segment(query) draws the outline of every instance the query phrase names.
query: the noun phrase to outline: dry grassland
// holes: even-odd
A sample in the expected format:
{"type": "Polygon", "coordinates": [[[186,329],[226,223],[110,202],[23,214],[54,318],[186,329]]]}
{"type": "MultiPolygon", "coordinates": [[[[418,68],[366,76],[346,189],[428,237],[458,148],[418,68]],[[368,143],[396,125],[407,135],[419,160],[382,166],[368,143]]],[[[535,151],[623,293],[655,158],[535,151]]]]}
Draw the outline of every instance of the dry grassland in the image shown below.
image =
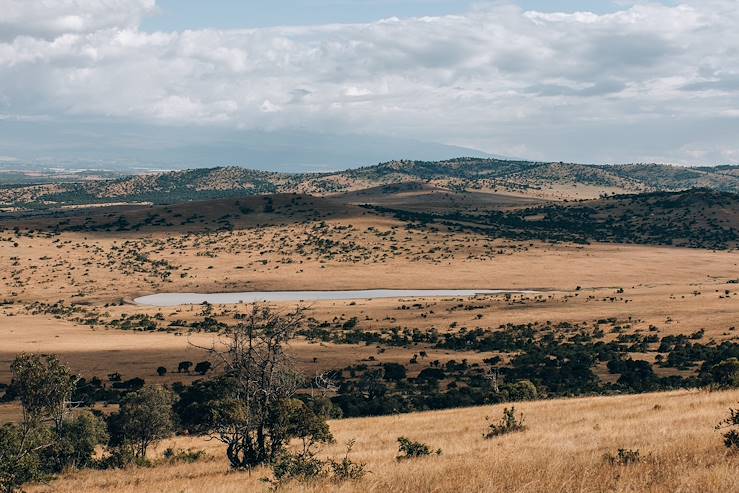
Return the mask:
{"type": "MultiPolygon", "coordinates": [[[[395,492],[582,492],[736,492],[739,475],[739,456],[727,453],[714,426],[739,399],[739,391],[719,392],[678,391],[665,393],[519,403],[516,407],[525,413],[528,430],[491,440],[482,439],[486,416],[497,417],[502,414],[503,405],[373,418],[338,420],[329,423],[337,443],[324,449],[323,455],[339,457],[343,452],[342,444],[353,437],[357,440],[352,458],[366,463],[372,472],[361,482],[340,484],[320,483],[309,486],[292,484],[279,491],[395,492]],[[403,435],[442,449],[442,456],[396,463],[397,437],[403,435]],[[605,453],[614,453],[620,448],[639,449],[642,463],[626,466],[611,465],[602,458],[605,453]]],[[[158,454],[166,446],[205,449],[212,459],[194,464],[166,465],[155,468],[103,472],[89,471],[75,472],[46,486],[37,486],[28,491],[65,493],[92,492],[230,493],[268,490],[259,479],[269,474],[263,469],[250,474],[229,472],[223,452],[216,444],[198,439],[178,438],[171,442],[160,444],[158,454]]]]}
{"type": "MultiPolygon", "coordinates": [[[[64,233],[54,236],[36,234],[0,240],[0,302],[7,300],[13,304],[0,305],[0,382],[9,382],[8,363],[20,350],[58,353],[77,371],[88,377],[119,371],[126,378],[137,376],[151,380],[160,364],[171,369],[181,360],[197,361],[200,355],[189,342],[207,343],[211,336],[123,331],[81,321],[91,317],[104,322],[132,315],[160,316],[162,328],[176,321],[193,322],[200,316],[201,307],[153,308],[130,304],[135,296],[157,292],[214,292],[225,291],[402,288],[485,288],[542,289],[541,294],[511,297],[495,296],[476,299],[385,299],[311,303],[309,315],[319,321],[340,322],[356,317],[362,330],[378,330],[390,327],[445,331],[452,326],[496,330],[502,323],[589,322],[610,317],[630,324],[632,332],[657,326],[659,335],[688,334],[703,328],[707,337],[719,340],[736,338],[739,285],[730,283],[739,277],[739,252],[644,246],[549,244],[492,240],[475,234],[403,229],[398,221],[372,216],[328,219],[322,227],[317,221],[255,227],[267,216],[258,214],[240,230],[194,234],[152,230],[138,233],[64,233]],[[72,317],[33,312],[30,304],[36,301],[74,306],[82,312],[72,317]],[[172,266],[171,275],[162,279],[162,266],[172,266]]],[[[466,358],[476,362],[489,354],[451,354],[422,347],[389,349],[381,356],[370,346],[311,344],[303,341],[295,346],[295,357],[312,372],[314,356],[320,369],[340,367],[375,356],[382,361],[407,361],[414,351],[426,350],[433,359],[466,358]]],[[[217,307],[215,318],[228,324],[243,307],[217,307]]],[[[190,377],[171,373],[161,382],[190,381],[190,377]]]]}

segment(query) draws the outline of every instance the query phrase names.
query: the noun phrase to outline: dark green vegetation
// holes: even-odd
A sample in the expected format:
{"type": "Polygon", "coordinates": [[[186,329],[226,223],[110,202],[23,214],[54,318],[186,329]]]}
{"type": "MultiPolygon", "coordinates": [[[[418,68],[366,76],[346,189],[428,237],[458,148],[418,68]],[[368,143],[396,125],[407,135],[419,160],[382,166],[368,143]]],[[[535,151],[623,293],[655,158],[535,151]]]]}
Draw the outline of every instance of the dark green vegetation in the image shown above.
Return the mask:
{"type": "Polygon", "coordinates": [[[94,463],[93,455],[96,446],[108,440],[105,425],[101,419],[88,413],[82,413],[72,417],[70,411],[76,379],[67,367],[62,364],[53,356],[22,354],[15,358],[12,364],[13,381],[8,391],[18,399],[22,407],[22,421],[17,424],[7,424],[0,426],[0,490],[9,493],[16,491],[26,482],[43,479],[71,467],[88,467],[94,463]]]}
{"type": "MultiPolygon", "coordinates": [[[[276,487],[286,482],[328,479],[337,482],[360,479],[366,468],[348,458],[353,442],[348,443],[346,455],[341,460],[317,458],[317,446],[334,441],[325,419],[346,416],[362,416],[528,400],[560,396],[642,392],[683,387],[729,388],[739,386],[739,343],[703,341],[704,333],[659,338],[653,331],[625,334],[631,322],[607,319],[578,324],[527,324],[502,326],[496,331],[463,328],[447,333],[394,330],[367,332],[348,322],[331,328],[304,318],[302,309],[282,315],[255,304],[249,312],[218,331],[219,343],[207,349],[214,364],[199,362],[204,377],[190,385],[152,386],[137,378],[122,382],[119,374],[108,375],[109,386],[98,379],[80,380],[53,356],[21,355],[12,363],[13,380],[5,391],[5,401],[19,400],[23,411],[21,422],[0,427],[0,484],[5,491],[14,492],[24,483],[49,477],[69,468],[118,468],[130,464],[151,465],[150,447],[175,432],[204,436],[223,442],[232,468],[249,470],[267,464],[274,471],[269,483],[276,487]],[[464,360],[431,361],[421,348],[412,357],[413,367],[395,362],[376,362],[372,356],[364,362],[308,379],[298,372],[286,349],[292,339],[300,336],[342,344],[361,343],[376,345],[380,354],[385,345],[483,351],[494,354],[479,364],[464,360]],[[117,411],[109,414],[79,410],[101,401],[120,404],[117,411]],[[662,368],[686,372],[663,377],[655,373],[662,368]],[[292,439],[302,445],[297,451],[285,448],[292,439]],[[102,457],[93,455],[99,445],[106,449],[102,457]]],[[[523,416],[506,407],[502,418],[488,425],[484,438],[493,438],[526,430],[523,416]]],[[[400,436],[398,461],[441,453],[422,443],[400,436]]],[[[721,427],[730,428],[723,436],[727,447],[736,448],[737,411],[733,410],[721,427]]],[[[200,454],[168,450],[160,461],[193,461],[202,458],[200,454]]],[[[631,456],[614,456],[614,464],[627,464],[631,456]]],[[[190,371],[193,363],[182,361],[179,371],[190,371]]]]}
{"type": "Polygon", "coordinates": [[[657,244],[701,248],[723,249],[736,247],[739,242],[739,195],[702,189],[696,189],[683,192],[659,192],[631,195],[621,195],[602,199],[563,204],[552,204],[509,211],[456,212],[418,212],[374,206],[365,206],[380,213],[390,214],[399,219],[419,227],[437,224],[464,231],[472,231],[498,238],[521,240],[566,241],[583,243],[591,241],[622,243],[657,244]]]}
{"type": "Polygon", "coordinates": [[[637,164],[612,166],[467,158],[459,158],[442,162],[396,161],[341,172],[293,174],[265,172],[234,167],[201,169],[125,177],[110,180],[82,181],[75,183],[61,183],[54,187],[29,185],[11,188],[0,190],[0,204],[34,207],[42,206],[45,201],[66,204],[149,201],[160,204],[271,193],[296,192],[319,194],[341,192],[401,182],[425,182],[456,190],[472,190],[487,189],[505,191],[537,190],[555,185],[584,185],[622,190],[626,192],[675,191],[703,187],[719,191],[739,193],[739,166],[723,166],[692,168],[653,164],[637,164]]]}
{"type": "Polygon", "coordinates": [[[396,458],[397,461],[401,461],[429,456],[433,454],[441,456],[442,450],[438,449],[434,451],[426,444],[421,442],[413,441],[405,437],[400,436],[397,440],[399,444],[399,454],[396,458]]]}
{"type": "MultiPolygon", "coordinates": [[[[343,204],[334,199],[289,194],[152,207],[132,205],[113,212],[104,208],[8,215],[0,221],[0,229],[20,235],[36,230],[49,234],[69,233],[179,231],[197,233],[228,231],[257,227],[261,224],[276,224],[315,223],[313,237],[307,239],[319,252],[332,250],[335,245],[322,234],[327,225],[321,220],[346,216],[375,214],[390,216],[405,223],[405,228],[420,230],[445,229],[452,232],[467,232],[516,241],[574,242],[578,243],[599,242],[666,245],[697,248],[724,249],[735,248],[739,243],[739,194],[701,189],[679,192],[657,192],[612,196],[600,199],[570,202],[552,202],[509,209],[493,207],[420,211],[400,203],[391,207],[367,204],[360,207],[343,204]]],[[[124,263],[136,271],[138,265],[164,279],[170,275],[173,267],[165,262],[155,263],[134,249],[134,240],[126,240],[119,248],[125,256],[124,263]]],[[[350,248],[359,251],[363,246],[355,244],[350,248]]]]}
{"type": "MultiPolygon", "coordinates": [[[[356,319],[338,320],[333,323],[306,318],[294,334],[312,341],[344,345],[359,344],[375,347],[379,356],[388,347],[406,347],[412,354],[407,364],[378,361],[373,357],[344,368],[335,369],[326,375],[333,390],[325,399],[316,402],[303,396],[306,386],[297,395],[311,408],[327,415],[352,417],[438,409],[564,396],[643,392],[705,386],[739,387],[739,343],[730,340],[721,342],[706,339],[701,329],[686,335],[659,336],[657,327],[630,333],[637,320],[611,318],[580,322],[507,324],[496,327],[455,327],[445,331],[390,327],[379,330],[363,330],[356,319]],[[461,357],[442,363],[427,356],[428,349],[487,353],[483,363],[472,363],[461,357]]],[[[200,331],[224,334],[234,329],[230,323],[216,320],[212,306],[204,304],[199,319],[171,327],[154,317],[130,317],[105,322],[78,306],[35,304],[32,309],[91,325],[142,331],[200,331]]],[[[75,399],[86,402],[104,401],[117,402],[126,392],[140,388],[145,382],[139,378],[122,381],[119,375],[106,383],[99,379],[80,381],[75,399]]],[[[221,394],[221,390],[201,381],[192,387],[174,386],[183,402],[193,402],[210,393],[221,394]]],[[[208,374],[217,358],[212,357],[210,362],[181,362],[179,367],[165,370],[189,373],[194,368],[196,373],[208,374]]],[[[472,303],[460,303],[453,309],[472,311],[477,307],[472,303]]],[[[236,314],[236,324],[243,323],[243,315],[236,314]]],[[[399,309],[411,310],[418,307],[403,305],[399,309]]],[[[613,302],[624,301],[614,295],[613,302]]]]}
{"type": "MultiPolygon", "coordinates": [[[[284,347],[293,337],[302,319],[302,309],[282,316],[256,304],[244,322],[223,333],[224,350],[210,349],[223,366],[223,373],[199,387],[207,391],[199,394],[189,388],[180,399],[166,387],[138,385],[136,389],[128,389],[119,400],[119,410],[109,415],[74,412],[85,401],[77,399],[80,382],[55,356],[23,354],[16,357],[12,365],[13,379],[5,396],[19,400],[23,412],[21,423],[0,426],[0,490],[10,493],[17,491],[27,482],[41,480],[71,468],[119,468],[131,464],[150,465],[149,448],[176,431],[186,431],[219,440],[226,445],[226,456],[234,469],[251,469],[263,465],[273,466],[277,483],[287,479],[318,476],[325,468],[330,468],[336,481],[360,479],[364,473],[364,465],[352,463],[348,456],[352,443],[348,444],[347,455],[340,461],[320,461],[314,457],[316,444],[334,441],[323,414],[315,413],[302,401],[293,397],[304,381],[284,351],[284,347]],[[301,440],[303,447],[300,453],[287,452],[287,443],[294,439],[301,440]],[[97,445],[106,447],[102,459],[94,456],[97,445]],[[198,399],[187,399],[196,394],[198,399]]],[[[200,456],[167,449],[164,458],[167,462],[197,460],[200,456]]]]}
{"type": "Polygon", "coordinates": [[[527,324],[502,326],[496,331],[462,328],[453,332],[422,331],[394,329],[370,332],[353,329],[315,327],[304,332],[307,337],[334,343],[360,343],[376,345],[379,353],[385,345],[411,348],[415,346],[458,351],[480,351],[496,354],[480,364],[461,359],[446,362],[428,361],[425,351],[419,350],[411,359],[411,363],[428,362],[416,376],[410,376],[405,365],[367,361],[330,373],[337,386],[337,395],[331,399],[344,416],[376,415],[566,396],[644,392],[706,386],[739,387],[739,367],[736,363],[739,353],[739,344],[735,342],[701,342],[702,332],[687,335],[658,337],[655,333],[622,334],[631,321],[599,320],[589,324],[527,324]],[[658,376],[659,369],[670,369],[670,376],[658,376]],[[617,336],[606,343],[606,331],[617,336]]]}
{"type": "Polygon", "coordinates": [[[739,409],[732,409],[729,410],[729,416],[717,426],[717,429],[729,429],[723,434],[724,444],[730,450],[739,452],[739,409]]]}
{"type": "Polygon", "coordinates": [[[120,178],[124,174],[112,171],[94,170],[68,171],[41,169],[29,171],[24,171],[5,169],[0,165],[0,188],[5,187],[12,187],[43,184],[54,184],[62,182],[69,183],[74,183],[86,180],[95,180],[104,179],[108,180],[120,178]]]}

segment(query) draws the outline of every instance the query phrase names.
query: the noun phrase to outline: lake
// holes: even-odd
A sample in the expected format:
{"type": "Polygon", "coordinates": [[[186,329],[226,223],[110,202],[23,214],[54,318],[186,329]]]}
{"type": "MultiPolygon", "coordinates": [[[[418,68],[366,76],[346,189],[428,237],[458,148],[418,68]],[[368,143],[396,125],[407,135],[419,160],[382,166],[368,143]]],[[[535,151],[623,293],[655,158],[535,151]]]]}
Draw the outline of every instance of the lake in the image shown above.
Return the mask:
{"type": "Polygon", "coordinates": [[[319,291],[274,291],[252,292],[222,293],[163,293],[144,296],[135,299],[134,302],[140,305],[164,307],[191,304],[201,304],[205,302],[212,304],[227,304],[248,303],[266,301],[295,301],[354,300],[359,299],[390,298],[447,297],[468,297],[478,295],[501,294],[527,294],[533,291],[470,289],[430,289],[426,290],[412,289],[403,290],[385,289],[373,290],[319,291]]]}

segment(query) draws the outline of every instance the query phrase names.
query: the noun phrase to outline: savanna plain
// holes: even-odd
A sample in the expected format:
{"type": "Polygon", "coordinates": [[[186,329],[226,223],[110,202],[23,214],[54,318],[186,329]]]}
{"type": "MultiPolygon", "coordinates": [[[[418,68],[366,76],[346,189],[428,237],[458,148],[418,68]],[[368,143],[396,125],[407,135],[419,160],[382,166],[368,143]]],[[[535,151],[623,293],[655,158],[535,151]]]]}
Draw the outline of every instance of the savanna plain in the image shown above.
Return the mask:
{"type": "MultiPolygon", "coordinates": [[[[281,490],[292,491],[730,492],[739,489],[739,442],[731,444],[731,408],[739,407],[739,194],[720,186],[662,187],[654,184],[631,188],[618,181],[581,180],[581,168],[567,176],[561,164],[549,166],[546,176],[559,173],[551,188],[527,176],[514,183],[448,177],[457,163],[432,163],[438,177],[422,179],[412,173],[422,164],[400,162],[365,173],[296,180],[265,191],[245,178],[238,188],[223,190],[223,169],[182,188],[194,191],[189,201],[174,193],[157,195],[156,176],[103,181],[79,199],[68,191],[50,198],[48,185],[14,187],[0,221],[0,422],[21,423],[28,417],[13,364],[20,353],[53,354],[76,377],[70,416],[88,413],[107,423],[107,435],[116,437],[115,418],[143,389],[164,389],[170,396],[171,429],[155,436],[135,461],[115,466],[107,457],[129,442],[95,444],[89,467],[66,467],[26,486],[28,491],[221,492],[281,490]],[[218,385],[234,375],[233,334],[260,313],[287,318],[300,311],[275,357],[300,378],[288,396],[327,428],[317,433],[285,432],[286,471],[274,468],[281,458],[236,468],[219,429],[198,405],[217,401],[218,385]],[[290,301],[251,303],[151,306],[135,301],[141,296],[160,293],[211,293],[369,289],[502,290],[496,294],[290,301]],[[362,472],[342,478],[330,471],[343,459],[362,472]],[[409,452],[398,438],[405,438],[426,452],[409,452]],[[306,473],[307,458],[320,470],[306,473]]],[[[187,182],[187,173],[177,172],[166,179],[187,182]]]]}

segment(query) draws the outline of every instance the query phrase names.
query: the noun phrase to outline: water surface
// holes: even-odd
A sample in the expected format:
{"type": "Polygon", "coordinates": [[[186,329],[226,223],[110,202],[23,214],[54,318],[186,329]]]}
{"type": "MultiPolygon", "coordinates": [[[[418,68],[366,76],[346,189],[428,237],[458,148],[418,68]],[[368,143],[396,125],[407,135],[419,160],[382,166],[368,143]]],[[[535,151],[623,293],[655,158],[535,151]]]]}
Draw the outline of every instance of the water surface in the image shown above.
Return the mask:
{"type": "Polygon", "coordinates": [[[381,298],[455,297],[460,296],[466,297],[478,295],[510,293],[515,294],[532,293],[530,291],[495,290],[477,289],[435,289],[423,290],[413,289],[403,290],[381,289],[373,290],[319,291],[273,291],[226,293],[162,293],[139,297],[134,300],[137,304],[151,306],[171,306],[191,304],[201,304],[205,302],[212,304],[227,304],[248,303],[266,301],[304,301],[347,300],[381,298]]]}

